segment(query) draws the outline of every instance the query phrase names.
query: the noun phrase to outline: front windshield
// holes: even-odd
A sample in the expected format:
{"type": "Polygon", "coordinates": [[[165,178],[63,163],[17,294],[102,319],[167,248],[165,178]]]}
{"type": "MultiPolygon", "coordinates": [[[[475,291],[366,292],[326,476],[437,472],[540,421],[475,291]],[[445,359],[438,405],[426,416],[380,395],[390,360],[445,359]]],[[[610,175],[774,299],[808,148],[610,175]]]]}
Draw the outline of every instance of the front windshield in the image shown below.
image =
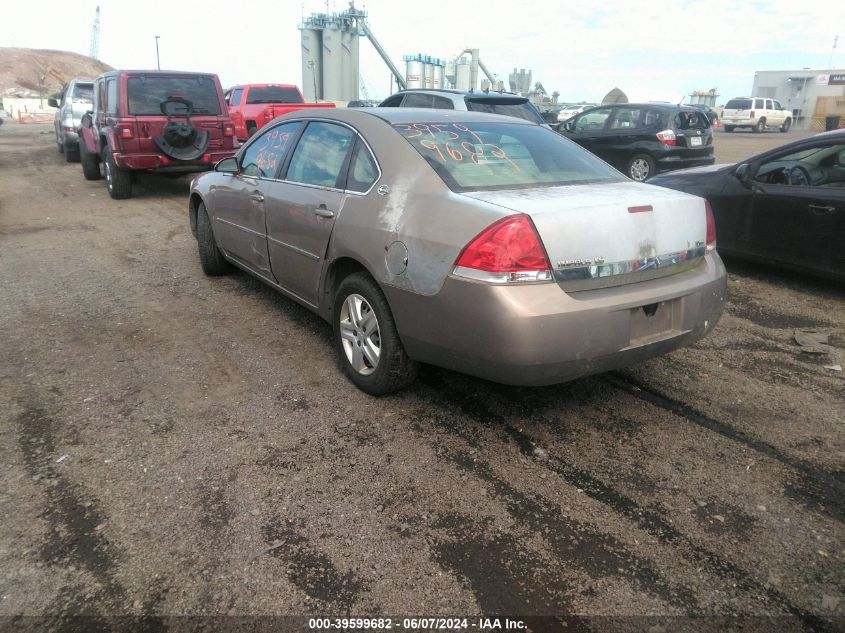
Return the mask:
{"type": "Polygon", "coordinates": [[[587,151],[557,134],[541,126],[501,123],[413,123],[393,126],[429,164],[452,190],[457,192],[481,190],[524,188],[604,182],[615,182],[625,180],[620,174],[587,151]]]}

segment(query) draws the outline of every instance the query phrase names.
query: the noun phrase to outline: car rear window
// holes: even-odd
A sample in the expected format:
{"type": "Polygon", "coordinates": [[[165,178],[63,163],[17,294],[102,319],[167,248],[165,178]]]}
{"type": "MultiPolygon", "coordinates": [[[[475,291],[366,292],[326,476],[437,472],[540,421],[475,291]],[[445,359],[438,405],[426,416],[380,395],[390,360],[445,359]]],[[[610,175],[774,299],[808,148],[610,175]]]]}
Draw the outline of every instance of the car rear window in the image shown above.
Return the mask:
{"type": "Polygon", "coordinates": [[[521,124],[495,123],[421,123],[397,124],[393,126],[429,164],[452,190],[458,192],[484,190],[507,189],[619,181],[624,180],[616,171],[587,151],[546,128],[521,124]]]}
{"type": "Polygon", "coordinates": [[[303,102],[299,92],[296,88],[290,87],[272,86],[266,87],[256,87],[250,88],[247,97],[246,104],[278,104],[301,103],[303,102]]]}
{"type": "Polygon", "coordinates": [[[536,123],[545,123],[545,121],[532,105],[525,99],[509,99],[479,98],[466,97],[465,100],[468,110],[514,117],[530,121],[536,123]]]}
{"type": "Polygon", "coordinates": [[[129,114],[138,115],[162,115],[161,104],[171,98],[182,98],[191,102],[194,114],[207,114],[216,115],[220,114],[220,102],[216,84],[211,76],[202,75],[183,77],[170,77],[141,75],[129,77],[127,81],[127,95],[129,114]]]}
{"type": "Polygon", "coordinates": [[[704,129],[710,127],[709,119],[704,112],[696,110],[685,110],[677,113],[674,117],[674,127],[681,130],[690,129],[704,129]]]}
{"type": "Polygon", "coordinates": [[[72,96],[73,101],[85,103],[93,103],[93,83],[89,84],[75,84],[72,96]]]}
{"type": "Polygon", "coordinates": [[[730,99],[725,106],[725,109],[740,110],[744,110],[751,109],[752,105],[750,99],[730,99]]]}

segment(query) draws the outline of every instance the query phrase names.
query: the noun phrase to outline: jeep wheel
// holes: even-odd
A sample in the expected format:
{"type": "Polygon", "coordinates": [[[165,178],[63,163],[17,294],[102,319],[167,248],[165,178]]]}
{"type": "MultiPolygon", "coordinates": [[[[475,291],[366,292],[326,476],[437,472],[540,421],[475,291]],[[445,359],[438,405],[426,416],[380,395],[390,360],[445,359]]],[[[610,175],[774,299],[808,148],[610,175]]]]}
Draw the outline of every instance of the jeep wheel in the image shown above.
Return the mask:
{"type": "Polygon", "coordinates": [[[766,128],[766,122],[764,118],[761,118],[753,129],[753,132],[758,133],[760,133],[765,132],[766,128]]]}
{"type": "Polygon", "coordinates": [[[733,133],[734,129],[734,126],[724,125],[724,131],[727,133],[733,133]]]}
{"type": "Polygon", "coordinates": [[[63,149],[65,156],[66,162],[80,162],[80,153],[78,144],[72,144],[65,140],[64,144],[63,149]]]}
{"type": "Polygon", "coordinates": [[[103,151],[104,174],[106,181],[106,185],[109,195],[114,199],[127,199],[132,197],[132,175],[129,171],[118,168],[115,164],[113,154],[107,145],[103,151]]]}
{"type": "Polygon", "coordinates": [[[207,276],[219,276],[230,272],[232,267],[224,257],[216,242],[209,217],[204,203],[199,203],[197,210],[197,239],[199,256],[202,270],[207,276]]]}
{"type": "Polygon", "coordinates": [[[80,160],[82,168],[83,174],[86,180],[99,180],[101,176],[98,157],[94,154],[87,153],[85,142],[80,139],[79,148],[80,160]]]}
{"type": "Polygon", "coordinates": [[[248,138],[253,136],[257,131],[257,125],[253,122],[248,122],[247,125],[247,134],[248,138]]]}
{"type": "Polygon", "coordinates": [[[792,120],[788,118],[784,120],[784,122],[780,129],[780,132],[784,133],[788,132],[791,126],[792,120]]]}

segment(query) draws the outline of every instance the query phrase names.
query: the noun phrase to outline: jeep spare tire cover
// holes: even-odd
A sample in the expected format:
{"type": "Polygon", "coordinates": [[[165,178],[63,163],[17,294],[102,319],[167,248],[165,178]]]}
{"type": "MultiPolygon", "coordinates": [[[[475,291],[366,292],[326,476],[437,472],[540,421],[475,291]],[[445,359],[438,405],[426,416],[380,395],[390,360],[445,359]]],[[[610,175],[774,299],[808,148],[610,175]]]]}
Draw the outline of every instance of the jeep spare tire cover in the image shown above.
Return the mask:
{"type": "Polygon", "coordinates": [[[205,153],[209,142],[209,133],[205,131],[197,131],[188,121],[176,122],[171,120],[165,127],[161,135],[154,138],[157,147],[166,155],[179,160],[195,160],[205,153]]]}

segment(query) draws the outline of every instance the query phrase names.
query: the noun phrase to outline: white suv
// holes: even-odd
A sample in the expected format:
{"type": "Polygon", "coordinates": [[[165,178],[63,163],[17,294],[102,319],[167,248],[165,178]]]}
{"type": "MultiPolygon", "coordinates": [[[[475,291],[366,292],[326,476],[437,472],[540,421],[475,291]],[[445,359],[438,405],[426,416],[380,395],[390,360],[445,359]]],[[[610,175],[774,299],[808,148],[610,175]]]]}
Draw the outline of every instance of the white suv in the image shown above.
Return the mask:
{"type": "Polygon", "coordinates": [[[725,106],[722,115],[722,122],[725,132],[733,132],[736,127],[749,127],[755,132],[762,132],[769,128],[777,128],[782,132],[786,132],[790,129],[792,122],[792,115],[788,110],[784,109],[778,101],[767,98],[742,97],[729,100],[725,106]]]}

